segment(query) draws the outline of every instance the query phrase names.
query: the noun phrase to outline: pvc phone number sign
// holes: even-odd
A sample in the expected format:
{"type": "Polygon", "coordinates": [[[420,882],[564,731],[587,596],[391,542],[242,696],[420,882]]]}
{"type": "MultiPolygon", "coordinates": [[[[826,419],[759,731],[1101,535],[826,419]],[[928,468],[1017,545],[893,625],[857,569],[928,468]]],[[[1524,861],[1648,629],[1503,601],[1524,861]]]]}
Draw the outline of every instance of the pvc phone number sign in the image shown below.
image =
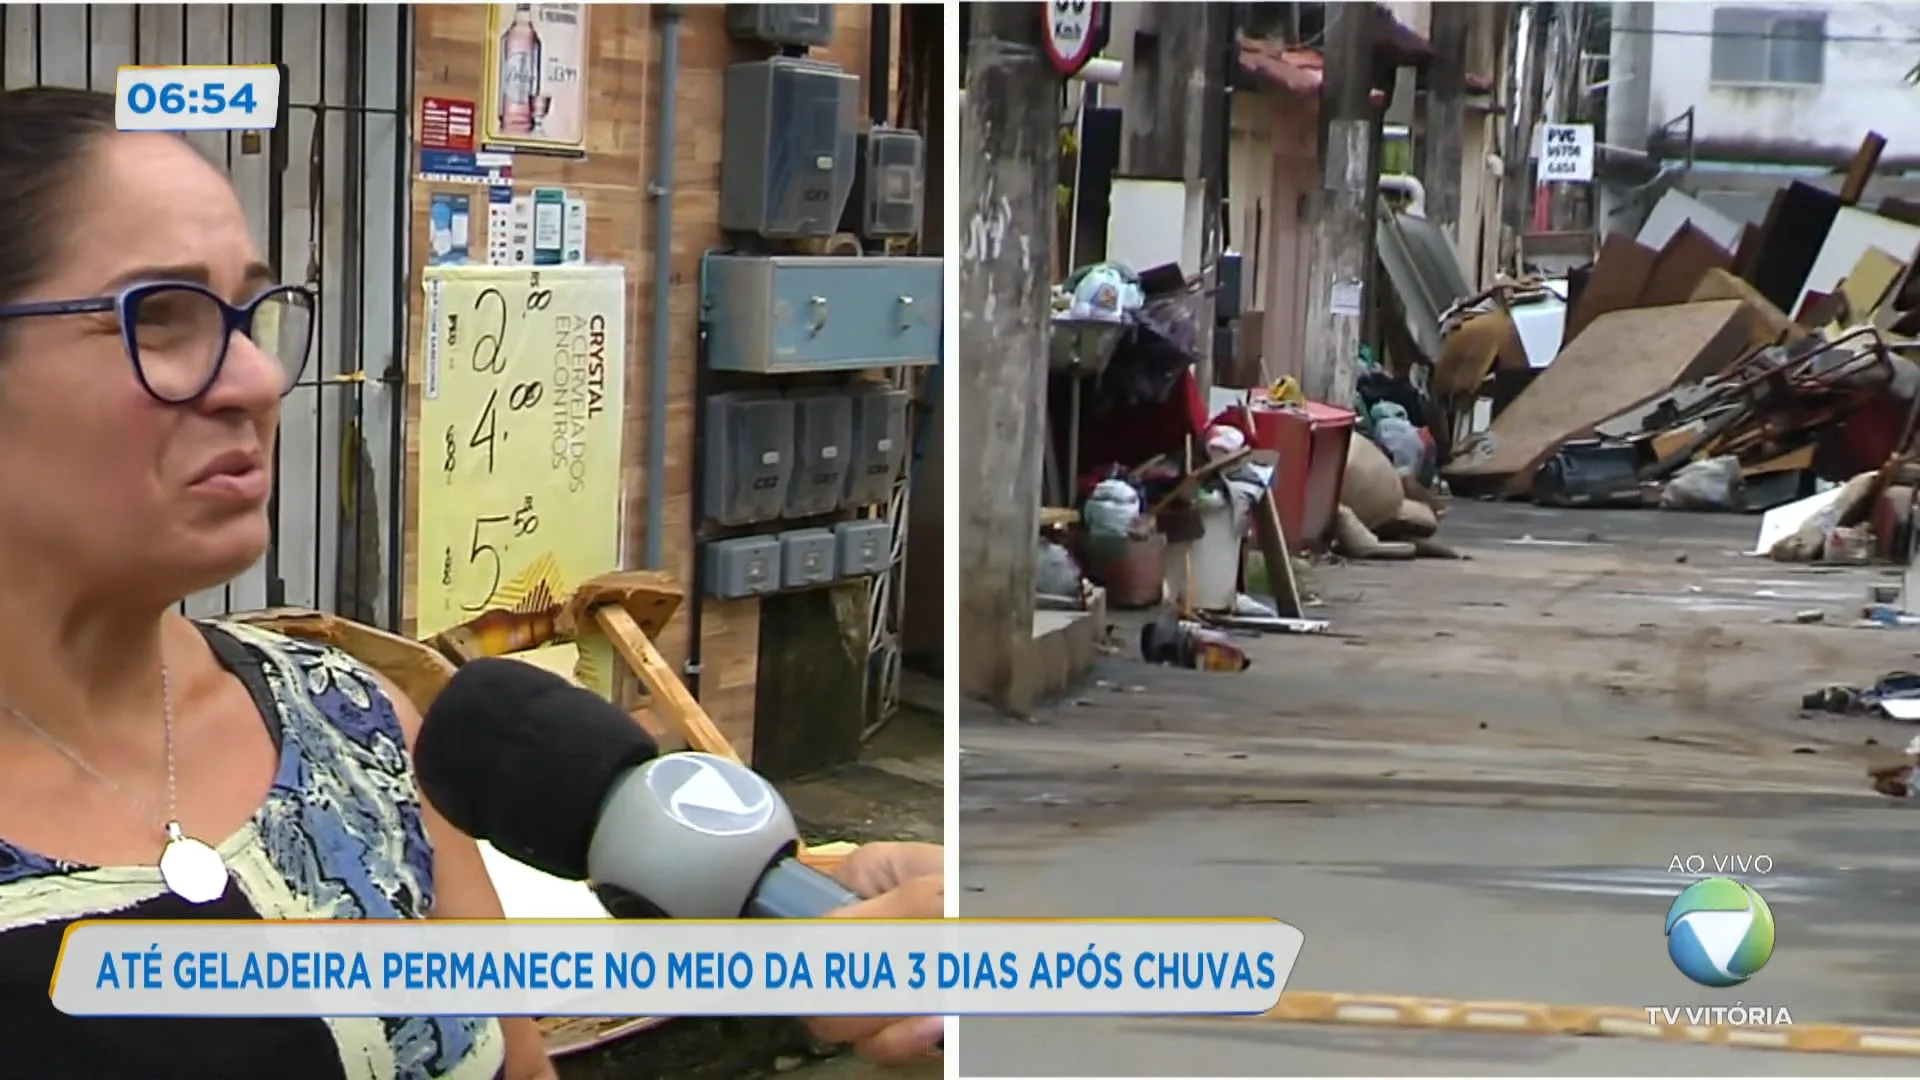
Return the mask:
{"type": "Polygon", "coordinates": [[[1542,145],[1540,159],[1540,181],[1544,183],[1588,183],[1592,181],[1595,152],[1594,127],[1590,124],[1545,124],[1542,128],[1542,145]]]}
{"type": "Polygon", "coordinates": [[[560,604],[586,579],[619,567],[620,457],[624,399],[625,285],[622,267],[429,267],[425,274],[427,299],[425,357],[420,420],[418,633],[424,637],[469,621],[488,609],[539,610],[560,604]]]}

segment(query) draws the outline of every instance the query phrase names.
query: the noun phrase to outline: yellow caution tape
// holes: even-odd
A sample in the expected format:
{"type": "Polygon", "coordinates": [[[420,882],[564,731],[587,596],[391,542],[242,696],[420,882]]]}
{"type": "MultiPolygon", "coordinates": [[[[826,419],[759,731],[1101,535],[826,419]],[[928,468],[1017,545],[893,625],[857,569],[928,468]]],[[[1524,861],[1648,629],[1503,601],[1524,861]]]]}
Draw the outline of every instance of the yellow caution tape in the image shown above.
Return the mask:
{"type": "Polygon", "coordinates": [[[1698,1007],[1661,1010],[1650,1017],[1648,1009],[1613,1006],[1562,1006],[1536,1002],[1470,1001],[1391,995],[1287,991],[1276,1007],[1257,1018],[1271,1021],[1520,1034],[1602,1036],[1813,1053],[1920,1057],[1920,1028],[1882,1028],[1826,1023],[1746,1024],[1689,1022],[1713,1010],[1698,1007]]]}

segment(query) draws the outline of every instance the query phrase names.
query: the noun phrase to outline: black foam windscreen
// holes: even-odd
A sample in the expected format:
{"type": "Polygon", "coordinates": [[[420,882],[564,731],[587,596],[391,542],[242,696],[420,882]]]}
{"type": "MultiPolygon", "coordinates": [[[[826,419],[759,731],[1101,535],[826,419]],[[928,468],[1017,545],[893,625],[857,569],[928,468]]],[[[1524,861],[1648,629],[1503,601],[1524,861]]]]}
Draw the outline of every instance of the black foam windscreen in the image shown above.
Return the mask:
{"type": "Polygon", "coordinates": [[[659,754],[654,740],[620,708],[554,674],[518,660],[488,658],[469,662],[459,669],[427,710],[413,753],[416,776],[426,799],[450,823],[475,839],[488,841],[504,854],[550,874],[573,881],[587,878],[587,854],[605,797],[618,776],[659,754]]]}

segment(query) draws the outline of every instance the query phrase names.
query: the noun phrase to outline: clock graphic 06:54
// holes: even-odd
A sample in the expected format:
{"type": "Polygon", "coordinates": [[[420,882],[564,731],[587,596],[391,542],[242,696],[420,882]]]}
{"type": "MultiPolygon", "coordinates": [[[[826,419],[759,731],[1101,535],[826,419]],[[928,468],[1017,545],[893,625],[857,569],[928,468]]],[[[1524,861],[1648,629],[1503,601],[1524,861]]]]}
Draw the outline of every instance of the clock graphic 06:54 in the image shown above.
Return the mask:
{"type": "Polygon", "coordinates": [[[281,88],[281,69],[275,65],[207,65],[203,66],[121,67],[116,82],[116,123],[124,131],[225,131],[271,130],[278,122],[281,88]]]}

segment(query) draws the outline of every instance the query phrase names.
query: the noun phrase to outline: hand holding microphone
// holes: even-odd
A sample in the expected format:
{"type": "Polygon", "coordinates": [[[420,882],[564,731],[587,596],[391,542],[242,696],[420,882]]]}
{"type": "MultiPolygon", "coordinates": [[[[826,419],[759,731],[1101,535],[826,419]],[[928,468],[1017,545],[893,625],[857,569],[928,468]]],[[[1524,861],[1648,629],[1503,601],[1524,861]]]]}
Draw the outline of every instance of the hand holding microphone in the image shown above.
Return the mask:
{"type": "MultiPolygon", "coordinates": [[[[615,915],[690,918],[773,917],[939,918],[944,914],[940,848],[930,845],[875,845],[850,854],[838,880],[798,862],[799,835],[788,808],[766,781],[742,765],[700,752],[659,756],[657,745],[630,717],[597,695],[519,660],[483,659],[464,665],[428,709],[413,752],[418,780],[428,800],[452,825],[521,862],[564,879],[591,881],[615,915]]],[[[881,1061],[908,1061],[940,1045],[940,1018],[836,1017],[809,1022],[817,1034],[881,1061]]]]}
{"type": "MultiPolygon", "coordinates": [[[[868,900],[833,913],[837,917],[885,919],[934,919],[944,916],[944,850],[938,845],[919,843],[875,843],[856,849],[836,868],[835,877],[868,900]]],[[[846,1016],[819,1018],[808,1024],[817,1036],[829,1042],[851,1044],[861,1056],[876,1062],[904,1064],[943,1048],[944,1023],[941,1017],[917,1017],[902,1019],[846,1016]]]]}

